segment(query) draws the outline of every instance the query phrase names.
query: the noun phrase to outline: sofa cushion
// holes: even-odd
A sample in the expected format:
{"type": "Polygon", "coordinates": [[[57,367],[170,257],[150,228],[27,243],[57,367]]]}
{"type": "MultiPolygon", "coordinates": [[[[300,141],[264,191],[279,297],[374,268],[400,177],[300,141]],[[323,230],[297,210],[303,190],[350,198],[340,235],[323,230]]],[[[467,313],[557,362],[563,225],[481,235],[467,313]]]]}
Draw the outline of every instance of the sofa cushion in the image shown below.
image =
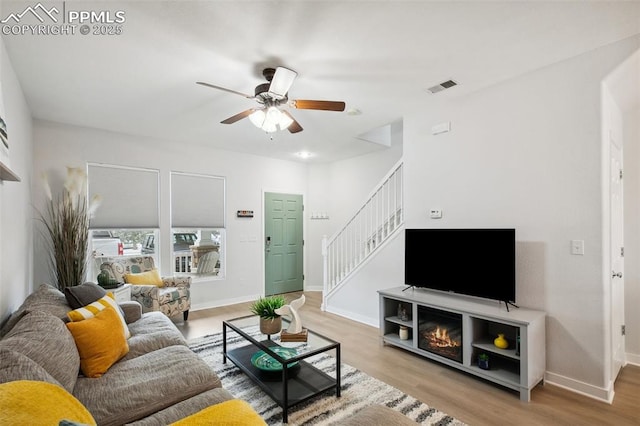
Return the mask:
{"type": "Polygon", "coordinates": [[[43,284],[27,297],[23,303],[9,318],[4,324],[0,332],[0,337],[6,335],[18,322],[26,312],[37,311],[42,311],[47,312],[59,318],[65,318],[70,308],[63,293],[48,284],[43,284]]]}
{"type": "Polygon", "coordinates": [[[140,419],[200,393],[220,386],[219,379],[207,364],[188,348],[184,346],[171,346],[128,360],[122,360],[111,367],[108,373],[99,378],[93,379],[79,377],[73,393],[89,410],[100,425],[120,425],[140,419]]]}
{"type": "Polygon", "coordinates": [[[64,293],[69,306],[73,309],[77,309],[90,304],[105,296],[108,293],[101,287],[95,283],[87,282],[86,283],[76,286],[65,288],[64,293]]]}
{"type": "Polygon", "coordinates": [[[61,420],[68,420],[87,425],[95,425],[96,423],[92,416],[80,402],[60,386],[45,382],[21,380],[0,384],[0,424],[5,425],[58,425],[61,420]]]}
{"type": "Polygon", "coordinates": [[[188,297],[190,293],[190,289],[185,287],[170,287],[168,288],[163,288],[159,290],[158,299],[159,305],[167,304],[182,298],[188,297]]]}
{"type": "Polygon", "coordinates": [[[18,352],[5,348],[0,348],[0,383],[21,380],[42,381],[60,385],[60,383],[51,376],[44,368],[28,357],[18,352]]]}
{"type": "Polygon", "coordinates": [[[149,256],[143,256],[139,257],[111,257],[103,259],[103,262],[100,267],[100,271],[106,271],[112,280],[120,283],[124,282],[124,275],[127,274],[145,272],[155,268],[153,257],[149,256]]]}
{"type": "Polygon", "coordinates": [[[176,422],[171,424],[171,426],[193,426],[219,424],[227,426],[239,426],[266,425],[266,423],[253,409],[245,400],[233,399],[209,407],[176,422]]]}
{"type": "Polygon", "coordinates": [[[122,310],[123,315],[127,324],[130,324],[140,319],[142,315],[142,307],[138,302],[134,301],[127,301],[123,302],[119,302],[118,305],[122,310]]]}
{"type": "Polygon", "coordinates": [[[67,390],[72,393],[77,378],[80,364],[80,358],[74,340],[62,320],[45,312],[36,311],[25,314],[6,336],[0,342],[0,348],[6,348],[22,354],[31,359],[39,365],[67,390]]]}
{"type": "Polygon", "coordinates": [[[150,271],[138,273],[132,273],[124,275],[125,282],[128,283],[138,285],[153,285],[159,287],[163,287],[164,283],[157,269],[155,268],[150,271]]]}
{"type": "Polygon", "coordinates": [[[184,401],[182,401],[142,419],[129,424],[127,426],[163,426],[179,420],[185,417],[198,412],[212,405],[220,403],[229,400],[234,399],[233,395],[221,387],[212,389],[194,396],[184,401]]]}
{"type": "Polygon", "coordinates": [[[129,353],[124,359],[131,359],[151,352],[163,348],[175,345],[187,346],[187,343],[182,334],[168,317],[159,312],[150,312],[142,315],[139,320],[129,324],[129,328],[131,332],[131,336],[128,340],[129,348],[129,353]]]}
{"type": "Polygon", "coordinates": [[[86,377],[97,378],[105,374],[112,365],[128,353],[129,348],[121,324],[121,318],[114,307],[109,307],[97,313],[94,317],[82,321],[66,323],[73,336],[80,356],[80,366],[83,373],[86,377]]]}
{"type": "Polygon", "coordinates": [[[106,308],[113,308],[116,312],[121,324],[125,338],[130,338],[130,332],[123,315],[114,298],[113,293],[110,292],[96,301],[85,306],[74,310],[67,313],[67,316],[72,322],[85,320],[93,317],[106,308]]]}

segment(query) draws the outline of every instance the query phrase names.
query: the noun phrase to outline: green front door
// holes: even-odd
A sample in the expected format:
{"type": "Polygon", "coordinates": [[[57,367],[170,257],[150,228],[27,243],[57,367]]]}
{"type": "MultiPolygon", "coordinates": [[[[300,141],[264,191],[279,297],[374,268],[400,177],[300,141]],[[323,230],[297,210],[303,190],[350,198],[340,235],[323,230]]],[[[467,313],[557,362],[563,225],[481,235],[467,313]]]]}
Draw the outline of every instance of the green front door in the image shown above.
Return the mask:
{"type": "Polygon", "coordinates": [[[270,295],[304,290],[303,289],[303,208],[301,195],[273,193],[265,193],[265,236],[264,240],[265,254],[265,294],[270,295]]]}

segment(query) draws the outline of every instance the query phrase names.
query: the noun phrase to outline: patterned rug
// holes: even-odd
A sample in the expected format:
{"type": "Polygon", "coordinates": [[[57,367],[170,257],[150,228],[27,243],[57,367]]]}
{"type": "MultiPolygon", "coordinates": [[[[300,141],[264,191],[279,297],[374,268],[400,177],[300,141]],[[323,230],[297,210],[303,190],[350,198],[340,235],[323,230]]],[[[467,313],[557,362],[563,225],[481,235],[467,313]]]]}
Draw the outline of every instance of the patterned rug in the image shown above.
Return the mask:
{"type": "MultiPolygon", "coordinates": [[[[336,397],[335,390],[331,390],[295,406],[289,410],[289,425],[325,425],[340,421],[369,405],[382,404],[398,411],[422,425],[451,426],[465,426],[462,422],[421,402],[393,387],[368,375],[353,367],[343,363],[341,367],[341,398],[336,397]]],[[[252,406],[269,425],[282,425],[282,409],[230,361],[222,364],[222,332],[189,341],[190,348],[207,362],[221,379],[223,387],[236,397],[249,402],[252,406]]],[[[305,360],[315,367],[335,377],[335,358],[327,354],[320,354],[305,360]]],[[[228,350],[241,345],[245,345],[246,341],[230,331],[228,339],[228,350]]]]}

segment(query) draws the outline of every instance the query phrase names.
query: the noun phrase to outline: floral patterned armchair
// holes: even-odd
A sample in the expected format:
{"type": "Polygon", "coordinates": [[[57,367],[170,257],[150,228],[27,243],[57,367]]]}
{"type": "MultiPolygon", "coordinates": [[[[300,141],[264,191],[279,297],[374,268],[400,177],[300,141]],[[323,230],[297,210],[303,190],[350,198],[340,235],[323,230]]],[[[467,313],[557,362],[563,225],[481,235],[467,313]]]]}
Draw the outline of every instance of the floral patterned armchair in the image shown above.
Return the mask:
{"type": "MultiPolygon", "coordinates": [[[[182,313],[186,322],[191,304],[190,293],[191,277],[162,277],[162,285],[140,285],[132,284],[131,291],[131,298],[141,304],[143,312],[156,311],[162,312],[169,317],[182,313]]],[[[134,274],[152,271],[155,267],[153,258],[149,256],[140,256],[128,257],[115,257],[103,258],[103,262],[100,267],[100,271],[106,271],[110,277],[118,282],[125,282],[125,274],[134,274]]]]}

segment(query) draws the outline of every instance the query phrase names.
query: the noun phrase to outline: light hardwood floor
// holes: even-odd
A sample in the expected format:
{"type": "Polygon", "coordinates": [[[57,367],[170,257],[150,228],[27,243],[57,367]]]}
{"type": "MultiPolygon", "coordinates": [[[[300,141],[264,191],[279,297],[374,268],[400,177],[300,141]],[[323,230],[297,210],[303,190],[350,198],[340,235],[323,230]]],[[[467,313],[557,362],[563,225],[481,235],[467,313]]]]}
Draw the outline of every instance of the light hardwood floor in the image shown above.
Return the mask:
{"type": "MultiPolygon", "coordinates": [[[[321,292],[305,292],[306,303],[300,312],[306,327],[339,341],[341,345],[342,361],[353,366],[470,425],[640,425],[640,366],[626,366],[620,374],[615,385],[616,394],[613,404],[604,403],[549,384],[538,386],[532,391],[532,399],[530,403],[521,402],[517,393],[399,349],[382,345],[376,328],[320,311],[321,292]]],[[[187,339],[203,336],[222,331],[222,320],[249,315],[249,302],[230,306],[191,312],[188,323],[176,323],[187,339]]],[[[288,301],[298,297],[300,293],[286,294],[288,301]]]]}

